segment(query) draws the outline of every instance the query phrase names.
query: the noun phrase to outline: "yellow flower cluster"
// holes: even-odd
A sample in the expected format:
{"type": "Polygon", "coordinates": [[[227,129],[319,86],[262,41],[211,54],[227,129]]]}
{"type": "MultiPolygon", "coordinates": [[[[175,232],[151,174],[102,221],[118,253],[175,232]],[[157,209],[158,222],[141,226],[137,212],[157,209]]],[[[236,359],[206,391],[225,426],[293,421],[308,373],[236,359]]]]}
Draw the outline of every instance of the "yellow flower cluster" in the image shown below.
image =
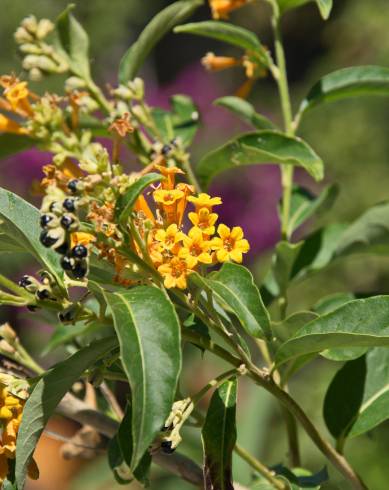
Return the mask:
{"type": "MultiPolygon", "coordinates": [[[[23,400],[11,394],[5,385],[0,384],[0,420],[2,431],[0,445],[0,483],[2,484],[7,477],[9,470],[9,460],[15,459],[16,443],[16,438],[21,421],[24,404],[23,400]]],[[[37,479],[39,475],[38,469],[34,460],[33,459],[29,466],[28,471],[29,476],[34,479],[37,479]]]]}
{"type": "Polygon", "coordinates": [[[159,165],[158,169],[165,178],[159,187],[153,191],[152,196],[157,208],[156,217],[152,212],[146,199],[143,195],[138,198],[135,208],[137,213],[138,223],[150,219],[153,227],[147,236],[147,247],[150,258],[154,266],[164,278],[165,287],[170,288],[177,287],[184,290],[187,286],[187,276],[192,272],[200,267],[228,261],[242,262],[242,254],[249,251],[249,243],[243,236],[243,232],[240,227],[228,228],[224,223],[215,228],[218,216],[212,209],[216,206],[222,204],[221,197],[212,197],[204,193],[195,196],[193,186],[182,183],[175,185],[175,175],[183,172],[176,167],[166,167],[159,165]],[[194,206],[194,210],[187,214],[188,224],[184,219],[188,202],[194,206]],[[187,234],[183,230],[183,224],[190,226],[187,234]]]}
{"type": "MultiPolygon", "coordinates": [[[[32,95],[29,90],[26,82],[19,81],[15,76],[0,76],[0,85],[3,89],[3,95],[0,99],[0,108],[16,116],[24,118],[31,116],[32,110],[29,99],[32,95]]],[[[28,133],[27,129],[22,126],[15,120],[0,113],[0,132],[4,132],[18,134],[24,134],[28,133]]]]}

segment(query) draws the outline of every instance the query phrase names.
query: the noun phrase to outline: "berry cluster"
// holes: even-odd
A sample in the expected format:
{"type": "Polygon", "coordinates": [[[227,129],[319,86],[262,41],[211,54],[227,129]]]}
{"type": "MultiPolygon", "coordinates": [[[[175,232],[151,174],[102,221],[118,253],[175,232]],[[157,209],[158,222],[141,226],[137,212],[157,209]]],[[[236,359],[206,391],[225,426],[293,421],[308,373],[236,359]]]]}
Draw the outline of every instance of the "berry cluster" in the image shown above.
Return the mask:
{"type": "MultiPolygon", "coordinates": [[[[48,212],[41,215],[40,222],[42,229],[40,240],[43,245],[53,249],[58,253],[62,255],[61,262],[61,266],[69,276],[75,279],[81,279],[85,277],[88,271],[88,249],[84,244],[76,243],[77,231],[79,228],[79,220],[77,216],[78,197],[66,197],[62,202],[54,201],[50,204],[48,212]]],[[[72,194],[77,194],[79,182],[76,178],[68,182],[67,187],[72,194]]]]}

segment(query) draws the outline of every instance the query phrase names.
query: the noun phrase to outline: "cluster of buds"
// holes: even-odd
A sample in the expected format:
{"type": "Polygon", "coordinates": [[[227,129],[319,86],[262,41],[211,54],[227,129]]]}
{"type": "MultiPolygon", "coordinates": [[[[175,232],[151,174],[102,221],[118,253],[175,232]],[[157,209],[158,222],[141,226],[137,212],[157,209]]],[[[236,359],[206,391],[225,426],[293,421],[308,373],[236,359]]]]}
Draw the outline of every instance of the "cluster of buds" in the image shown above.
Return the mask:
{"type": "Polygon", "coordinates": [[[23,68],[28,72],[31,80],[37,81],[41,79],[43,74],[48,73],[65,73],[69,68],[67,63],[53,47],[45,41],[46,37],[53,31],[54,25],[50,20],[46,19],[37,20],[35,16],[31,15],[23,20],[14,35],[16,41],[23,59],[22,64],[23,68]]]}
{"type": "Polygon", "coordinates": [[[182,426],[189,417],[194,409],[194,405],[190,397],[173,403],[172,410],[163,427],[159,436],[151,448],[151,452],[156,452],[160,450],[166,454],[170,454],[174,452],[182,440],[180,433],[182,426]]]}

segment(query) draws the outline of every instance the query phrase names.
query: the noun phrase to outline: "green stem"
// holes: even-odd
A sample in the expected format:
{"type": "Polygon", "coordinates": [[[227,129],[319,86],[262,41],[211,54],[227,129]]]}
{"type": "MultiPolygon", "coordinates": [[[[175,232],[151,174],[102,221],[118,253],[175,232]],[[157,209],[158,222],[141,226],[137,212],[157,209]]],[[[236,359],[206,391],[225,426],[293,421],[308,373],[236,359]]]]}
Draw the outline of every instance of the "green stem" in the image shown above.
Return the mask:
{"type": "Polygon", "coordinates": [[[190,159],[186,158],[181,160],[182,167],[183,167],[187,175],[187,177],[190,183],[194,186],[197,193],[200,193],[202,190],[197,178],[193,170],[189,160],[190,159]]]}
{"type": "Polygon", "coordinates": [[[215,378],[211,380],[197,393],[191,397],[193,405],[196,405],[205,395],[210,389],[214,388],[218,388],[223,382],[236,375],[241,375],[239,369],[233,369],[225,372],[221,374],[215,378]]]}
{"type": "Polygon", "coordinates": [[[251,455],[248,451],[238,444],[236,444],[234,450],[238,455],[260,474],[267,480],[271,483],[274,488],[278,490],[284,490],[287,488],[285,484],[274,476],[274,473],[270,470],[261,462],[256,458],[251,455]]]}
{"type": "Polygon", "coordinates": [[[99,87],[91,80],[85,82],[87,82],[87,87],[95,99],[99,104],[102,109],[104,109],[109,115],[112,111],[112,108],[110,104],[103,94],[99,87]]]}

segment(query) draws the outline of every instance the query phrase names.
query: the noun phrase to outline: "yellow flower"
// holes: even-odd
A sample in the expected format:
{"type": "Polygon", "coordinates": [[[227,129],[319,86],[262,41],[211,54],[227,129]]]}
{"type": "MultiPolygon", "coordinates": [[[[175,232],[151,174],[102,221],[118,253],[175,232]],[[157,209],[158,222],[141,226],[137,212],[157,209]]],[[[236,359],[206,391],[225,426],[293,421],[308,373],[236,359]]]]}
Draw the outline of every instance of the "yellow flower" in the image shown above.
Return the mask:
{"type": "Polygon", "coordinates": [[[91,242],[95,240],[95,238],[92,234],[84,232],[75,232],[71,234],[71,248],[73,248],[77,245],[81,245],[88,246],[91,242]]]}
{"type": "Polygon", "coordinates": [[[192,212],[187,215],[189,219],[194,226],[198,228],[206,235],[213,235],[215,232],[215,224],[219,216],[215,213],[211,213],[209,209],[204,207],[200,209],[196,212],[192,212]]]}
{"type": "Polygon", "coordinates": [[[28,98],[30,94],[27,86],[27,82],[18,82],[5,89],[4,95],[10,104],[14,112],[21,112],[31,116],[32,110],[28,98]]]}
{"type": "Polygon", "coordinates": [[[231,260],[240,263],[242,262],[242,254],[248,252],[250,248],[248,241],[243,238],[243,231],[241,227],[233,227],[232,230],[224,224],[219,224],[217,231],[220,236],[212,239],[212,249],[216,251],[216,257],[219,262],[224,262],[231,260]]]}
{"type": "Polygon", "coordinates": [[[196,260],[196,266],[198,262],[205,264],[209,264],[212,263],[212,258],[209,252],[210,250],[211,242],[208,240],[204,240],[202,231],[198,227],[194,227],[189,231],[188,236],[183,235],[183,247],[179,250],[178,257],[185,259],[192,257],[196,260]]]}
{"type": "Polygon", "coordinates": [[[153,195],[154,199],[159,205],[163,213],[163,217],[166,224],[177,223],[177,210],[178,202],[185,196],[183,191],[177,189],[167,190],[163,189],[159,189],[155,191],[154,190],[153,195]]]}
{"type": "Polygon", "coordinates": [[[155,234],[155,240],[161,243],[163,247],[167,250],[172,250],[175,246],[175,245],[181,241],[183,237],[183,233],[179,231],[176,224],[172,224],[165,230],[160,228],[155,234]]]}
{"type": "Polygon", "coordinates": [[[28,132],[27,130],[18,124],[18,123],[7,117],[2,114],[0,114],[0,132],[3,132],[17,134],[27,134],[28,132]]]}
{"type": "Polygon", "coordinates": [[[177,287],[184,290],[187,286],[187,275],[191,273],[194,266],[195,266],[196,260],[194,257],[189,257],[186,259],[182,259],[177,257],[173,257],[170,261],[166,263],[159,266],[158,270],[164,278],[164,284],[166,288],[170,288],[177,287]]]}
{"type": "Polygon", "coordinates": [[[212,52],[208,52],[201,60],[202,65],[209,71],[220,71],[241,65],[242,61],[238,59],[233,57],[217,56],[212,52]]]}
{"type": "Polygon", "coordinates": [[[243,6],[251,0],[209,0],[210,7],[212,12],[213,19],[227,19],[230,12],[243,6]]]}
{"type": "Polygon", "coordinates": [[[222,204],[222,201],[220,197],[212,197],[205,193],[200,193],[197,197],[193,196],[188,197],[188,201],[194,204],[196,208],[196,212],[197,211],[202,208],[206,208],[210,210],[212,210],[213,206],[222,204]]]}

